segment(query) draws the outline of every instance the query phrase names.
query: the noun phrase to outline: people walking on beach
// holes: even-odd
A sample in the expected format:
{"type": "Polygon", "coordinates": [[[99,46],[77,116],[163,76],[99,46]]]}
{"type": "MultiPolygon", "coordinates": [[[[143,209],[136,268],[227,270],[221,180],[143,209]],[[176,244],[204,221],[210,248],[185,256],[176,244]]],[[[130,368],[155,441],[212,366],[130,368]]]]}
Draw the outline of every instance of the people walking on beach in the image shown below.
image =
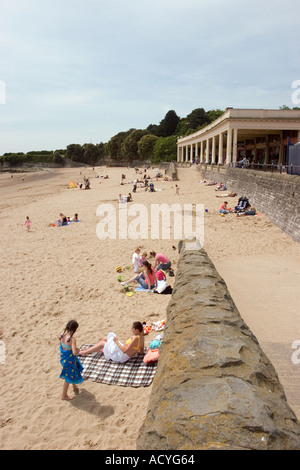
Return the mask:
{"type": "Polygon", "coordinates": [[[81,350],[79,355],[84,357],[92,353],[101,351],[103,348],[103,354],[107,360],[111,360],[115,362],[122,363],[126,362],[132,357],[136,354],[144,354],[144,343],[143,324],[140,322],[134,322],[132,326],[132,336],[127,340],[125,344],[121,343],[117,337],[113,332],[110,333],[97,344],[86,349],[81,350]]]}
{"type": "Polygon", "coordinates": [[[77,356],[78,356],[80,349],[76,345],[76,340],[74,335],[79,325],[75,320],[70,320],[67,324],[64,331],[60,337],[60,361],[63,368],[59,377],[65,380],[63,387],[62,400],[69,400],[73,399],[67,394],[70,383],[73,385],[73,389],[75,393],[78,391],[77,385],[84,381],[81,374],[83,370],[83,367],[80,362],[77,356]]]}
{"type": "Polygon", "coordinates": [[[29,216],[27,216],[26,219],[25,224],[27,228],[28,233],[30,230],[31,222],[29,216]]]}

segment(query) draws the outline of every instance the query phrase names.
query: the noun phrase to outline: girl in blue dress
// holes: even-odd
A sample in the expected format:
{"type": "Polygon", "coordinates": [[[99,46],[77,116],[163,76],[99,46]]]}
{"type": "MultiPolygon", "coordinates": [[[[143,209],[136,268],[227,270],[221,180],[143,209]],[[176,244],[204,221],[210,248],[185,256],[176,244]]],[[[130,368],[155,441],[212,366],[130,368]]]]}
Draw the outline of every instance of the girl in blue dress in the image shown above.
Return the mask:
{"type": "Polygon", "coordinates": [[[67,394],[70,383],[73,385],[74,392],[78,391],[76,385],[81,383],[85,380],[82,377],[81,372],[83,371],[83,367],[79,360],[77,356],[80,350],[76,345],[76,340],[74,335],[78,327],[78,323],[74,320],[70,320],[67,325],[65,329],[60,338],[60,361],[63,368],[59,377],[65,380],[63,387],[62,400],[69,400],[73,399],[67,394]]]}

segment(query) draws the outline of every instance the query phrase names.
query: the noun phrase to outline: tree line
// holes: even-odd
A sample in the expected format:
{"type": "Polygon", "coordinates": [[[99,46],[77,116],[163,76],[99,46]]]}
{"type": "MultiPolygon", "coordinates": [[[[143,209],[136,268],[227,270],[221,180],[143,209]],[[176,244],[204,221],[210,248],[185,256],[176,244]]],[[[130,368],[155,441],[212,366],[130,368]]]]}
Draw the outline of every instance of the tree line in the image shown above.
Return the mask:
{"type": "Polygon", "coordinates": [[[9,163],[15,165],[28,162],[33,163],[55,163],[59,164],[63,163],[65,157],[73,161],[90,165],[94,165],[101,160],[122,161],[131,162],[135,160],[145,161],[149,159],[152,163],[157,164],[163,161],[171,161],[176,160],[177,154],[177,139],[195,132],[217,119],[224,111],[218,109],[214,110],[206,111],[202,108],[196,108],[184,118],[180,118],[174,110],[169,110],[159,124],[151,124],[145,129],[131,129],[118,133],[105,143],[101,142],[98,144],[87,143],[82,145],[78,144],[70,144],[64,149],[58,149],[54,151],[33,151],[26,153],[5,153],[0,157],[0,161],[9,163]]]}

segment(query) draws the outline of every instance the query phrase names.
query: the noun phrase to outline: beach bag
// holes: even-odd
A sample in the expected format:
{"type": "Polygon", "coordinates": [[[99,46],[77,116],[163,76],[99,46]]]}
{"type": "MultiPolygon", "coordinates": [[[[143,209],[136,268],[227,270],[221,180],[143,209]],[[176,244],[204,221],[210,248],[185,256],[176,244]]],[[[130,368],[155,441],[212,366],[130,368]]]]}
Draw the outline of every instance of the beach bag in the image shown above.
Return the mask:
{"type": "Polygon", "coordinates": [[[151,350],[158,349],[161,344],[161,341],[160,341],[156,339],[154,340],[150,343],[149,347],[151,350]]]}
{"type": "Polygon", "coordinates": [[[163,282],[157,286],[157,288],[155,289],[158,294],[159,292],[159,294],[163,292],[166,288],[167,286],[167,282],[165,281],[163,282]]]}
{"type": "Polygon", "coordinates": [[[148,335],[152,328],[152,324],[149,323],[145,323],[144,321],[143,326],[143,335],[145,335],[143,336],[148,335]]]}
{"type": "Polygon", "coordinates": [[[159,352],[158,348],[156,349],[148,349],[148,350],[144,357],[143,362],[146,363],[154,362],[158,361],[159,356],[159,352]]]}
{"type": "Polygon", "coordinates": [[[172,294],[173,290],[171,286],[167,286],[161,294],[165,294],[164,295],[168,294],[172,294]]]}

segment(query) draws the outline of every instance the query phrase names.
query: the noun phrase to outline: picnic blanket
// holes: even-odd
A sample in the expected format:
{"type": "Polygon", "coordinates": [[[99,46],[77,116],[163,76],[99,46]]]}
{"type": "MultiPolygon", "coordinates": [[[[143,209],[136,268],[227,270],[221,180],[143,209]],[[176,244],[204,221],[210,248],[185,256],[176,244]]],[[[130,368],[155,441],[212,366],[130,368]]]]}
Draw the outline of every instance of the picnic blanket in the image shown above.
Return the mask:
{"type": "MultiPolygon", "coordinates": [[[[153,293],[152,290],[143,288],[140,284],[135,290],[135,292],[146,292],[150,293],[149,292],[153,293]]],[[[158,280],[157,285],[158,287],[162,285],[165,281],[163,280],[158,280]]]]}
{"type": "MultiPolygon", "coordinates": [[[[128,387],[144,387],[148,386],[152,383],[157,367],[157,362],[149,363],[145,364],[143,361],[144,355],[139,355],[135,356],[126,362],[121,364],[106,360],[102,352],[97,352],[85,357],[79,357],[81,363],[83,367],[82,377],[86,380],[89,380],[100,383],[104,383],[110,385],[118,385],[128,387]]],[[[85,344],[82,347],[86,348],[92,346],[85,344]]]]}

